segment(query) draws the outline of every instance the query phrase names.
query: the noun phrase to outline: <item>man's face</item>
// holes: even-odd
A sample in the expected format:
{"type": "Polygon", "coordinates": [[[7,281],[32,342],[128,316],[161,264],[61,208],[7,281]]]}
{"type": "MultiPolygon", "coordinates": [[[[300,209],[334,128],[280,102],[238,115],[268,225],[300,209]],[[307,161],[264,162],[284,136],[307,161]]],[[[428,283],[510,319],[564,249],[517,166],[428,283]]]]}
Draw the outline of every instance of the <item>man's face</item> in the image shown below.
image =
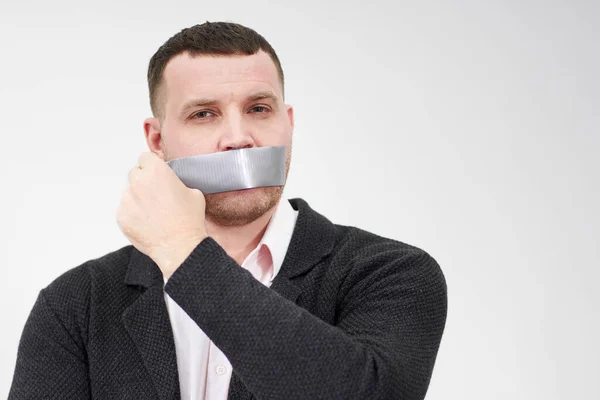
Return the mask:
{"type": "MultiPolygon", "coordinates": [[[[285,146],[287,150],[286,175],[289,168],[293,126],[293,108],[283,103],[283,92],[275,65],[267,53],[261,51],[251,56],[197,56],[192,58],[186,53],[177,56],[170,60],[164,71],[162,86],[159,91],[158,104],[164,108],[162,121],[152,117],[144,123],[149,146],[166,161],[177,158],[244,148],[268,146],[285,146]]],[[[278,203],[284,187],[266,187],[206,195],[206,216],[215,223],[227,226],[244,225],[255,220],[278,203]]]]}

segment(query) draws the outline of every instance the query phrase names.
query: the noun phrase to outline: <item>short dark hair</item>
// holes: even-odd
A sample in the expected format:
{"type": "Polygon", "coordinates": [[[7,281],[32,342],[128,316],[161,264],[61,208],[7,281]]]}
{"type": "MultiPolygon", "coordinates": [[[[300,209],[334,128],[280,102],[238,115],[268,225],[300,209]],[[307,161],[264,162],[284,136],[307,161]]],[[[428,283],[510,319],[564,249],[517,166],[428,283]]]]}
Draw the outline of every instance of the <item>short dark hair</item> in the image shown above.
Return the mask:
{"type": "Polygon", "coordinates": [[[154,115],[156,116],[161,114],[157,98],[157,94],[163,78],[164,70],[167,64],[173,57],[186,52],[193,57],[200,55],[252,55],[262,50],[270,56],[276,66],[283,91],[284,79],[283,70],[275,51],[265,38],[252,29],[236,23],[228,22],[211,22],[207,22],[184,29],[167,40],[156,52],[150,60],[147,75],[151,108],[154,115]]]}

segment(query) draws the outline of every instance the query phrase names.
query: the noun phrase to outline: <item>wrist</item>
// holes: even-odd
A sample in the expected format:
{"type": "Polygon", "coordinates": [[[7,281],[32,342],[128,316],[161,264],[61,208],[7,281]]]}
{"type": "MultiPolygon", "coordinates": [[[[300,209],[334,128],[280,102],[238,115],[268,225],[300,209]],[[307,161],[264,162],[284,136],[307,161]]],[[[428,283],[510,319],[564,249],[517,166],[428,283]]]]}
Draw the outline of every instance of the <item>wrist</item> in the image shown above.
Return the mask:
{"type": "Polygon", "coordinates": [[[207,236],[199,236],[180,242],[172,246],[162,249],[156,257],[155,261],[166,279],[169,279],[176,269],[180,267],[193,251],[207,236]]]}

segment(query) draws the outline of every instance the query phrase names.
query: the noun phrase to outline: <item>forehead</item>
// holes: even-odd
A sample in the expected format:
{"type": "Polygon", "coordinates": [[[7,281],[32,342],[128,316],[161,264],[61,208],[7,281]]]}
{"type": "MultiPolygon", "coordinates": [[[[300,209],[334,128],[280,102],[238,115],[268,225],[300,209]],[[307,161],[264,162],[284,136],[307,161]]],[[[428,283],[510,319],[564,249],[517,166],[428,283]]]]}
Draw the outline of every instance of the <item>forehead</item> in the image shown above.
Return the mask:
{"type": "Polygon", "coordinates": [[[176,56],[168,62],[163,74],[163,83],[168,99],[179,98],[202,95],[217,95],[222,92],[232,93],[250,88],[259,90],[268,89],[280,94],[282,89],[276,66],[268,54],[262,51],[252,55],[200,55],[192,57],[187,52],[176,56]]]}

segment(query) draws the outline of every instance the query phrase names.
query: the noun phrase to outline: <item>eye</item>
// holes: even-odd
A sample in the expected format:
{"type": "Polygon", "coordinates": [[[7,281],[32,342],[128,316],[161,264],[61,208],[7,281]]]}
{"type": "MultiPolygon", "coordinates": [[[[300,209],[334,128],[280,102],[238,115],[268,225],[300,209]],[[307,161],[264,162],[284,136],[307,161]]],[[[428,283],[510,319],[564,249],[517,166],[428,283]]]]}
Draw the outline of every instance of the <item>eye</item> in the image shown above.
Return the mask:
{"type": "Polygon", "coordinates": [[[206,110],[203,110],[201,111],[196,112],[190,116],[193,119],[205,119],[215,114],[210,111],[206,110]]]}
{"type": "Polygon", "coordinates": [[[249,110],[252,113],[259,113],[259,114],[263,113],[267,113],[271,111],[268,107],[264,106],[255,106],[249,110]]]}

